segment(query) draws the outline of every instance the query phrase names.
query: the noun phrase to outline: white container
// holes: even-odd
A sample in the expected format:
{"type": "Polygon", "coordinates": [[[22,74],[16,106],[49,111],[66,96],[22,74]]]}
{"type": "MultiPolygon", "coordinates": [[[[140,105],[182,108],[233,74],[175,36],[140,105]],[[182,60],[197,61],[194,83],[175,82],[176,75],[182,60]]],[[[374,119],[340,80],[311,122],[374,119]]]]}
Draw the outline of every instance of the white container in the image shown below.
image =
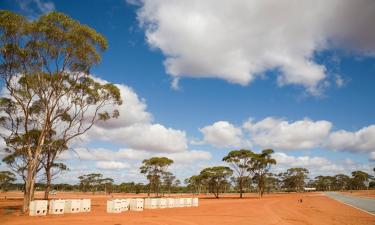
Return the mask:
{"type": "Polygon", "coordinates": [[[158,208],[159,204],[158,203],[158,199],[156,198],[146,198],[144,202],[144,209],[154,209],[158,208]]]}
{"type": "Polygon", "coordinates": [[[185,202],[185,207],[191,207],[192,205],[192,198],[185,198],[184,201],[185,199],[184,204],[185,202]]]}
{"type": "Polygon", "coordinates": [[[174,198],[174,207],[180,207],[180,199],[178,198],[174,198]]]}
{"type": "Polygon", "coordinates": [[[141,198],[134,198],[136,199],[131,199],[130,202],[130,210],[133,211],[143,211],[144,204],[144,200],[141,198]]]}
{"type": "Polygon", "coordinates": [[[65,208],[64,212],[67,213],[79,213],[80,211],[81,200],[77,199],[68,199],[70,200],[65,200],[65,208]]]}
{"type": "Polygon", "coordinates": [[[33,200],[35,201],[31,201],[29,205],[29,215],[32,216],[43,216],[47,214],[47,209],[48,201],[46,200],[33,200]]]}
{"type": "Polygon", "coordinates": [[[124,212],[129,210],[130,200],[128,199],[121,199],[121,211],[124,212]]]}
{"type": "Polygon", "coordinates": [[[158,200],[158,204],[159,208],[166,208],[167,206],[167,202],[165,198],[159,198],[158,200]]]}
{"type": "Polygon", "coordinates": [[[184,198],[179,198],[179,207],[185,207],[185,202],[184,198]]]}
{"type": "Polygon", "coordinates": [[[192,198],[192,206],[194,207],[198,207],[199,205],[199,199],[197,198],[192,198]]]}
{"type": "Polygon", "coordinates": [[[172,198],[168,198],[166,199],[167,207],[170,208],[174,208],[175,207],[174,204],[175,200],[172,198]]]}
{"type": "Polygon", "coordinates": [[[80,206],[80,212],[90,212],[91,210],[91,199],[81,199],[80,206]]]}
{"type": "Polygon", "coordinates": [[[64,214],[65,204],[65,200],[50,200],[49,203],[49,214],[64,214]]]}
{"type": "Polygon", "coordinates": [[[107,213],[121,213],[122,211],[122,200],[118,199],[113,199],[111,200],[107,200],[107,213]]]}

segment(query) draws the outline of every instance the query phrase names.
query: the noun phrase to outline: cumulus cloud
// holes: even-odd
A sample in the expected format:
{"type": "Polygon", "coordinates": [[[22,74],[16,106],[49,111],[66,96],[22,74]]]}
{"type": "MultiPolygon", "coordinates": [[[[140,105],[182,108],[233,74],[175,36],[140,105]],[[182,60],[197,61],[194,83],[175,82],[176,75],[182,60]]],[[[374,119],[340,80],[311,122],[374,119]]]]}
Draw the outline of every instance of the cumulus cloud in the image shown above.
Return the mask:
{"type": "Polygon", "coordinates": [[[55,6],[53,2],[46,0],[16,0],[16,1],[18,4],[23,13],[27,15],[29,18],[34,19],[40,15],[55,10],[55,6]]]}
{"type": "Polygon", "coordinates": [[[343,150],[355,152],[366,152],[375,151],[375,125],[370,125],[372,126],[365,127],[357,131],[353,132],[342,130],[337,131],[330,134],[327,142],[325,147],[335,150],[343,150]]]}
{"type": "Polygon", "coordinates": [[[375,31],[369,28],[375,20],[375,2],[370,0],[295,1],[291,0],[283,1],[265,0],[245,1],[192,0],[188,2],[182,1],[148,0],[137,1],[139,9],[137,14],[140,26],[145,30],[146,39],[151,48],[160,49],[166,58],[164,62],[167,73],[174,77],[173,86],[177,87],[178,79],[184,76],[195,77],[207,77],[218,78],[242,85],[246,85],[259,76],[270,70],[278,70],[278,85],[294,84],[303,86],[312,94],[320,94],[322,82],[328,78],[325,66],[318,63],[313,59],[316,52],[332,48],[343,48],[365,54],[375,54],[375,31]]]}
{"type": "MultiPolygon", "coordinates": [[[[147,105],[145,99],[140,99],[133,89],[123,84],[116,84],[120,91],[123,100],[123,104],[119,106],[108,105],[102,110],[106,110],[110,112],[116,109],[119,111],[120,115],[117,119],[113,119],[103,122],[98,122],[84,135],[83,140],[87,142],[94,140],[108,141],[123,144],[130,148],[138,150],[144,150],[154,152],[175,152],[186,151],[188,146],[185,131],[166,127],[164,125],[153,122],[152,114],[147,111],[147,105]]],[[[101,83],[106,83],[107,81],[98,78],[94,78],[101,83]]]]}
{"type": "Polygon", "coordinates": [[[369,155],[369,159],[370,161],[374,161],[375,163],[375,150],[373,153],[372,151],[369,155]]]}
{"type": "MultiPolygon", "coordinates": [[[[367,153],[375,151],[375,125],[371,125],[355,131],[340,130],[336,131],[332,130],[333,125],[330,121],[324,120],[315,121],[308,118],[295,121],[290,121],[280,118],[268,117],[258,121],[251,119],[244,122],[241,127],[237,127],[226,121],[219,121],[213,124],[200,129],[203,135],[203,142],[218,147],[244,146],[244,142],[248,146],[253,145],[262,148],[272,148],[279,151],[292,150],[305,150],[318,148],[339,151],[345,151],[367,153]]],[[[202,142],[194,140],[197,144],[202,142]]]]}
{"type": "Polygon", "coordinates": [[[176,153],[170,153],[166,155],[162,155],[174,160],[174,163],[181,164],[190,164],[194,163],[198,161],[203,161],[210,160],[212,157],[211,153],[206,151],[195,150],[191,150],[191,151],[180,152],[176,153]]]}
{"type": "Polygon", "coordinates": [[[250,120],[244,123],[243,127],[250,132],[250,135],[253,142],[262,147],[279,149],[281,150],[304,149],[310,149],[320,145],[319,144],[327,137],[331,129],[332,125],[329,121],[313,121],[309,119],[305,119],[293,122],[289,122],[284,120],[271,117],[268,117],[255,123],[250,120]]]}
{"type": "Polygon", "coordinates": [[[207,143],[211,144],[217,147],[237,147],[242,145],[242,133],[241,129],[236,127],[232,124],[226,121],[218,121],[211,125],[203,127],[204,128],[199,129],[203,134],[204,137],[203,140],[206,144],[207,143]]]}
{"type": "Polygon", "coordinates": [[[100,169],[114,170],[119,169],[126,169],[130,168],[130,165],[127,164],[122,162],[114,161],[100,161],[96,163],[96,167],[100,169]]]}

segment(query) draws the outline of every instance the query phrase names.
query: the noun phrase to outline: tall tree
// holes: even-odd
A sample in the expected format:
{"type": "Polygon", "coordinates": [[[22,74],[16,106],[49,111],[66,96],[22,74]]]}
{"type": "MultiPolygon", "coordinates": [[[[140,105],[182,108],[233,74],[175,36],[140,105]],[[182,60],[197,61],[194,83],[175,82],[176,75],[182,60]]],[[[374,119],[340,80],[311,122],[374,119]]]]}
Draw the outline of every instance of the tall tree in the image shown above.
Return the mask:
{"type": "Polygon", "coordinates": [[[3,192],[7,191],[7,189],[11,183],[15,181],[16,180],[15,175],[15,174],[9,171],[0,171],[0,187],[3,192]]]}
{"type": "Polygon", "coordinates": [[[113,184],[114,180],[111,178],[103,178],[103,175],[99,173],[92,173],[90,174],[83,175],[78,177],[79,181],[79,186],[80,190],[85,192],[90,191],[92,191],[94,193],[97,191],[101,190],[106,192],[107,194],[108,192],[107,188],[111,185],[113,184]]]}
{"type": "Polygon", "coordinates": [[[194,175],[190,177],[185,179],[185,183],[187,184],[189,188],[193,189],[193,192],[199,195],[201,192],[202,187],[203,183],[202,178],[200,175],[194,175]]]}
{"type": "Polygon", "coordinates": [[[362,189],[366,189],[366,185],[367,186],[365,183],[370,181],[374,177],[363,171],[353,171],[352,174],[352,186],[354,186],[354,188],[358,190],[362,189]]]}
{"type": "Polygon", "coordinates": [[[258,188],[258,192],[260,197],[262,197],[264,193],[266,182],[266,177],[271,167],[271,166],[276,164],[276,160],[272,158],[272,156],[271,155],[275,152],[271,149],[266,149],[262,151],[262,152],[258,154],[254,153],[251,159],[248,163],[249,167],[248,170],[252,172],[254,174],[254,178],[256,181],[258,188]]]}
{"type": "Polygon", "coordinates": [[[304,168],[289,168],[285,173],[281,174],[283,185],[287,190],[298,191],[296,192],[302,191],[305,184],[305,182],[309,173],[308,169],[304,168]]]}
{"type": "Polygon", "coordinates": [[[236,174],[236,177],[240,194],[240,198],[244,197],[243,196],[243,191],[245,183],[245,182],[249,177],[251,173],[250,174],[249,167],[249,163],[254,155],[254,153],[250,150],[243,149],[239,150],[234,150],[228,153],[223,159],[223,161],[228,162],[236,174]]]}
{"type": "Polygon", "coordinates": [[[203,182],[205,182],[208,186],[210,192],[213,193],[216,198],[219,198],[219,194],[228,184],[229,183],[228,179],[233,173],[233,169],[232,171],[229,167],[219,166],[215,166],[217,167],[212,167],[206,168],[201,171],[199,176],[201,177],[203,182]]]}
{"type": "Polygon", "coordinates": [[[23,211],[26,212],[33,196],[36,172],[42,158],[42,153],[47,144],[46,140],[51,131],[57,131],[50,140],[62,140],[67,144],[73,139],[81,135],[91,128],[96,121],[103,120],[118,116],[118,111],[108,112],[104,110],[106,105],[114,105],[121,104],[120,90],[114,84],[98,82],[89,76],[90,67],[100,62],[100,53],[107,48],[107,42],[101,34],[61,13],[55,12],[48,13],[33,21],[29,21],[22,16],[8,11],[0,10],[0,74],[6,93],[0,100],[1,117],[0,121],[1,127],[5,130],[2,134],[9,150],[8,154],[15,152],[21,152],[26,162],[26,179],[24,193],[23,211]],[[31,135],[33,131],[39,132],[37,140],[34,144],[31,135]],[[17,138],[18,142],[11,142],[17,138]]]}
{"type": "Polygon", "coordinates": [[[146,175],[146,177],[149,181],[149,188],[148,197],[153,189],[156,194],[156,196],[158,196],[160,187],[161,179],[162,175],[166,173],[168,168],[173,162],[174,161],[170,159],[165,157],[151,157],[153,158],[143,160],[143,164],[140,168],[141,173],[146,175]]]}

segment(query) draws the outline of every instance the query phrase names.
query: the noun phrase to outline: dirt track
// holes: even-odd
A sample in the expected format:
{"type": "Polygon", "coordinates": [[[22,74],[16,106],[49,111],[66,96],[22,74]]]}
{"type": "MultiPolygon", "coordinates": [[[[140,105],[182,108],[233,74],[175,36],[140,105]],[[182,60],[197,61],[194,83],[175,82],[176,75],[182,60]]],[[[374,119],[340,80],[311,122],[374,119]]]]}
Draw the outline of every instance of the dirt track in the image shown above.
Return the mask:
{"type": "MultiPolygon", "coordinates": [[[[375,217],[330,199],[318,193],[294,194],[279,194],[267,195],[261,200],[254,195],[249,196],[244,199],[228,195],[221,199],[201,198],[199,208],[185,208],[163,209],[146,210],[142,212],[127,212],[120,214],[109,214],[105,212],[106,201],[110,196],[101,195],[75,194],[60,194],[55,198],[81,198],[88,197],[92,199],[92,212],[88,213],[57,215],[59,216],[50,215],[43,217],[39,217],[19,216],[18,213],[9,213],[9,208],[18,208],[22,202],[20,198],[12,200],[9,196],[16,197],[15,193],[8,194],[8,199],[4,201],[4,195],[0,194],[0,220],[1,224],[44,225],[50,224],[57,225],[73,225],[77,224],[98,225],[105,225],[109,224],[116,225],[124,224],[150,225],[154,224],[162,225],[171,224],[176,225],[180,224],[189,225],[222,225],[226,224],[247,225],[253,225],[276,224],[280,225],[293,224],[302,224],[311,225],[315,224],[326,225],[352,225],[375,224],[375,217]],[[304,199],[302,203],[297,202],[300,198],[304,199]]],[[[114,197],[121,197],[121,195],[117,195],[114,197]]]]}

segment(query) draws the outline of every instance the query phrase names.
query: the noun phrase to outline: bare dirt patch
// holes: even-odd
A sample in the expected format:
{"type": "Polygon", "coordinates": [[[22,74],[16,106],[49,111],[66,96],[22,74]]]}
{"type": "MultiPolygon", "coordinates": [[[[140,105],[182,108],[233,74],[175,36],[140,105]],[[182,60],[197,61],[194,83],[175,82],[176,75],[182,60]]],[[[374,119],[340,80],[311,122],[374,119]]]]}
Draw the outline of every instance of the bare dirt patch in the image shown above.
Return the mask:
{"type": "MultiPolygon", "coordinates": [[[[57,215],[49,215],[42,217],[31,217],[23,215],[19,215],[19,208],[22,202],[21,193],[8,193],[5,201],[4,194],[0,194],[0,220],[2,225],[12,224],[27,225],[45,225],[49,224],[58,225],[73,225],[77,224],[98,225],[126,225],[130,224],[145,225],[176,225],[180,224],[187,225],[222,225],[226,224],[247,225],[263,225],[267,224],[290,225],[298,224],[315,225],[354,225],[375,224],[375,217],[363,212],[328,198],[318,193],[288,194],[275,194],[267,195],[261,199],[257,198],[256,195],[249,195],[244,199],[238,199],[238,197],[233,195],[226,195],[219,199],[214,199],[209,196],[200,196],[200,206],[189,208],[158,209],[148,210],[141,212],[127,212],[120,214],[110,214],[106,213],[106,200],[112,196],[99,194],[94,195],[82,193],[60,193],[52,198],[92,198],[92,212],[88,213],[57,215]],[[302,198],[302,203],[298,202],[302,198]]],[[[142,195],[125,195],[117,194],[113,196],[117,198],[142,195]]],[[[41,193],[37,193],[37,197],[41,197],[41,193]]]]}

